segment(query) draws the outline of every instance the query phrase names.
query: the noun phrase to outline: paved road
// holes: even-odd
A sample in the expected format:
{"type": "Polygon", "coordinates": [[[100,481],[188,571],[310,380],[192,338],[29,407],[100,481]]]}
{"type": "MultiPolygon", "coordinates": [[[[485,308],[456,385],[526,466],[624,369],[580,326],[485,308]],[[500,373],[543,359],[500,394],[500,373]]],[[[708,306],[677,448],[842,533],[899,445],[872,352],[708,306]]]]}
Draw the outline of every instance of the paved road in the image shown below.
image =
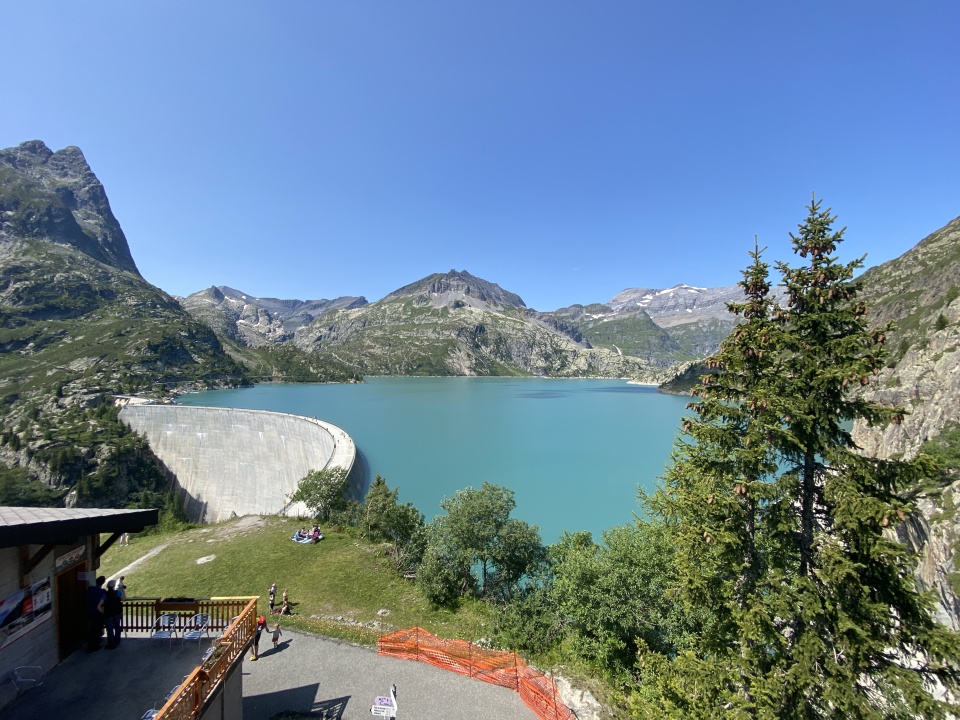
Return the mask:
{"type": "MultiPolygon", "coordinates": [[[[416,662],[378,656],[374,650],[285,630],[278,649],[272,648],[269,634],[263,634],[260,660],[244,660],[242,668],[244,720],[268,720],[281,711],[327,711],[329,720],[370,720],[370,708],[376,696],[388,695],[391,683],[398,685],[398,720],[476,720],[481,717],[502,720],[535,720],[535,716],[520,700],[518,693],[416,662]]],[[[192,642],[156,642],[144,636],[125,638],[118,649],[93,653],[75,652],[46,676],[42,685],[23,694],[18,700],[0,710],[0,720],[68,717],[72,720],[121,720],[139,718],[148,708],[161,706],[166,693],[196,667],[207,642],[200,646],[192,642]]]]}
{"type": "Polygon", "coordinates": [[[500,720],[535,720],[537,716],[522,703],[516,692],[471,679],[418,662],[378,656],[374,650],[300,634],[285,630],[279,646],[274,651],[268,634],[264,633],[260,660],[243,662],[244,720],[267,720],[283,710],[328,710],[329,717],[339,720],[371,719],[370,708],[376,696],[388,695],[391,683],[398,685],[398,720],[476,720],[480,718],[496,718],[500,720]]]}

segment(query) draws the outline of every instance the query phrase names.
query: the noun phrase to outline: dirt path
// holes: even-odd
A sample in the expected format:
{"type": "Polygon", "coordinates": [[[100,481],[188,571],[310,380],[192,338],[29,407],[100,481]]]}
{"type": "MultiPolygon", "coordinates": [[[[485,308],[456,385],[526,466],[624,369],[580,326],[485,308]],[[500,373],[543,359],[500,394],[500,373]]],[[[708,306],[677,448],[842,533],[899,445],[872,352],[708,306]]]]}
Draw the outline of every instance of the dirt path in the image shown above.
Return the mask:
{"type": "MultiPolygon", "coordinates": [[[[218,533],[218,539],[229,539],[261,527],[264,523],[264,517],[257,515],[239,517],[235,522],[230,522],[216,528],[204,527],[189,532],[202,536],[212,532],[218,533]]],[[[149,559],[153,557],[168,547],[172,543],[164,543],[153,548],[137,559],[110,575],[107,579],[116,579],[130,572],[149,559]]],[[[181,533],[173,542],[183,542],[186,535],[181,533]]]]}
{"type": "Polygon", "coordinates": [[[162,544],[152,549],[144,555],[121,569],[109,577],[107,581],[116,579],[128,573],[150,558],[158,554],[168,546],[168,544],[162,544]]]}

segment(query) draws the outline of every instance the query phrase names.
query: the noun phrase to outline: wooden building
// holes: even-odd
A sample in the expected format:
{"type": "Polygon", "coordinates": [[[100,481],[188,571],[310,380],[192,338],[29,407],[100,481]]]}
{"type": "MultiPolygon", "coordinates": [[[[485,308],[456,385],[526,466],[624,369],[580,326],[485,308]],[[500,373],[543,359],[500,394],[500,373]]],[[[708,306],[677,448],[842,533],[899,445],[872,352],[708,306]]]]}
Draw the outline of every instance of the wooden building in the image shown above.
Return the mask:
{"type": "MultiPolygon", "coordinates": [[[[158,522],[158,509],[121,510],[117,509],[0,507],[0,680],[10,680],[16,667],[39,666],[44,674],[85,644],[87,629],[87,589],[99,573],[100,557],[125,533],[136,533],[158,522]],[[101,543],[101,535],[109,536],[101,543]]],[[[0,708],[16,697],[16,689],[12,682],[0,682],[0,708]]]]}

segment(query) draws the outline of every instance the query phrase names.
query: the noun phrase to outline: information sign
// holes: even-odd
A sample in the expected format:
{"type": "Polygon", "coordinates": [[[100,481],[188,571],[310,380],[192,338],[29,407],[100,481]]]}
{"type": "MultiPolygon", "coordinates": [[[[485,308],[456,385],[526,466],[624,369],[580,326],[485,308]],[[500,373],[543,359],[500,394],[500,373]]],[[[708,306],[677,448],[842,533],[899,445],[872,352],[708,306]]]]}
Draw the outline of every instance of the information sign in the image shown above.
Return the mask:
{"type": "Polygon", "coordinates": [[[394,699],[388,696],[379,696],[374,699],[374,704],[371,708],[371,713],[373,716],[384,717],[395,717],[396,713],[396,705],[394,699]]]}

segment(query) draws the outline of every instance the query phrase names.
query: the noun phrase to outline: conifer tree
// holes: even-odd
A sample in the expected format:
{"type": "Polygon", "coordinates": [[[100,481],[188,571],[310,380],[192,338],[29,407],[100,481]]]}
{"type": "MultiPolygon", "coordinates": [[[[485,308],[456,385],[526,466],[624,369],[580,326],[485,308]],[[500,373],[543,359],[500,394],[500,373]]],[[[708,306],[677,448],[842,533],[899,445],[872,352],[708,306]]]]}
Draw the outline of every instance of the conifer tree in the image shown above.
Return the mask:
{"type": "Polygon", "coordinates": [[[917,592],[913,557],[883,530],[913,511],[906,492],[930,470],[924,461],[875,460],[859,455],[847,428],[857,418],[872,423],[897,422],[903,411],[873,405],[848,390],[867,383],[883,364],[884,329],[870,330],[853,276],[863,260],[842,264],[834,257],[843,232],[832,231],[833,217],[814,199],[797,235],[791,235],[795,253],[807,262],[798,267],[777,263],[786,290],[784,307],[775,303],[759,248],[742,278],[745,300],[729,308],[744,319],[710,362],[713,372],[702,379],[662,488],[648,502],[673,531],[677,548],[675,595],[689,611],[710,611],[692,646],[672,660],[650,657],[642,704],[669,716],[803,718],[944,717],[949,708],[927,692],[935,682],[957,691],[958,636],[931,620],[931,599],[917,592]]]}

